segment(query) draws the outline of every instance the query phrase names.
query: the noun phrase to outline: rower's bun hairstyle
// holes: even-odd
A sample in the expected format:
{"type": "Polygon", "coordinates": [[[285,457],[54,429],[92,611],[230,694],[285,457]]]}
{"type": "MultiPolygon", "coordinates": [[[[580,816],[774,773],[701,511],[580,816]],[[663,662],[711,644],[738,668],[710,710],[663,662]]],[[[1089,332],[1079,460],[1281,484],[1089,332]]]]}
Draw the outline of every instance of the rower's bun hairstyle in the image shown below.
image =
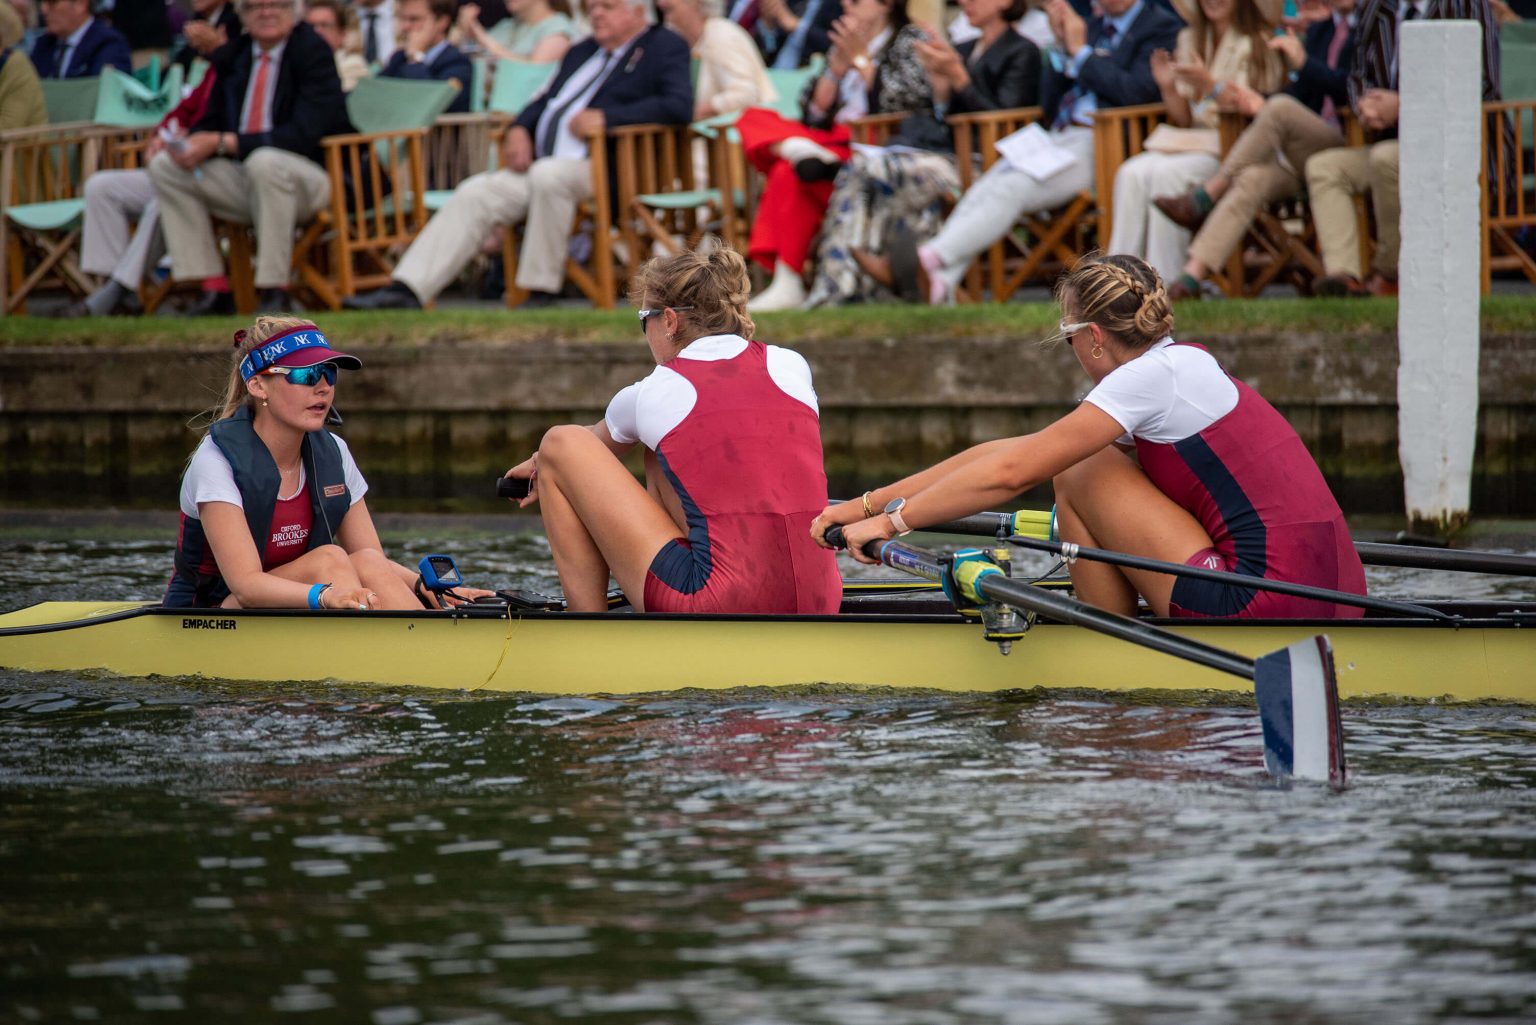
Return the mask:
{"type": "Polygon", "coordinates": [[[679,312],[680,340],[685,343],[707,335],[736,334],[751,340],[756,326],[746,310],[751,288],[746,262],[740,254],[713,235],[706,235],[695,248],[673,255],[655,257],[642,266],[632,280],[629,291],[630,301],[636,308],[692,306],[691,310],[679,312]]]}
{"type": "Polygon", "coordinates": [[[1172,333],[1174,320],[1171,303],[1158,273],[1141,259],[1127,255],[1106,255],[1096,253],[1085,256],[1069,273],[1058,280],[1054,295],[1064,312],[1070,308],[1075,318],[1096,323],[1132,349],[1146,348],[1172,333]]]}
{"type": "Polygon", "coordinates": [[[287,331],[309,325],[313,322],[305,317],[261,315],[257,317],[251,328],[234,332],[230,375],[222,406],[209,411],[205,415],[209,423],[232,416],[243,405],[250,405],[254,412],[255,402],[240,374],[240,365],[247,355],[270,339],[287,331]]]}

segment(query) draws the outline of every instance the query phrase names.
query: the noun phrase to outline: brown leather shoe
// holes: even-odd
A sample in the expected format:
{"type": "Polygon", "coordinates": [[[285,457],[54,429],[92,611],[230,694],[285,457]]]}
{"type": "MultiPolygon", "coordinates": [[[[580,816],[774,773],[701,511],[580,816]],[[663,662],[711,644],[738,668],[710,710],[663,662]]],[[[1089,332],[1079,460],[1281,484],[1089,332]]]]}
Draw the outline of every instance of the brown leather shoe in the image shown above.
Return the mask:
{"type": "Polygon", "coordinates": [[[1345,297],[1347,298],[1362,297],[1370,294],[1357,277],[1347,274],[1334,274],[1318,279],[1313,286],[1313,294],[1318,297],[1335,298],[1345,297]]]}
{"type": "Polygon", "coordinates": [[[1191,300],[1198,300],[1202,298],[1200,290],[1191,290],[1183,280],[1175,280],[1166,290],[1168,298],[1172,301],[1191,300]]]}
{"type": "Polygon", "coordinates": [[[1209,214],[1200,212],[1191,194],[1184,193],[1179,195],[1154,197],[1153,203],[1163,214],[1176,224],[1192,232],[1198,231],[1209,214]]]}
{"type": "Polygon", "coordinates": [[[1398,280],[1394,277],[1389,277],[1379,272],[1373,272],[1366,281],[1364,287],[1371,295],[1381,297],[1396,297],[1398,293],[1398,280]]]}

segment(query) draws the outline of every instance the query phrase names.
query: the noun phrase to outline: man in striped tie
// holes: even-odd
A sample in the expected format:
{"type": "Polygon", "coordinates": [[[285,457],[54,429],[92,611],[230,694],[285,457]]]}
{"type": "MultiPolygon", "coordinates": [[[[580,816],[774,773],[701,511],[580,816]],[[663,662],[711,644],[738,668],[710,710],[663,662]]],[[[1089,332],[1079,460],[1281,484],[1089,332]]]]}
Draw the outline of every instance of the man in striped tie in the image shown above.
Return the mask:
{"type": "MultiPolygon", "coordinates": [[[[223,258],[213,231],[212,216],[254,225],[257,253],[255,276],[262,312],[286,312],[292,307],[287,294],[295,229],[330,202],[330,184],[322,164],[322,137],[352,131],[330,45],[300,19],[300,0],[243,0],[239,8],[247,34],[236,41],[228,72],[218,77],[204,114],[187,135],[151,160],[149,171],[162,209],[162,224],[176,280],[215,280],[224,274],[223,258]]],[[[228,291],[209,290],[189,312],[202,315],[233,311],[228,291]]]]}

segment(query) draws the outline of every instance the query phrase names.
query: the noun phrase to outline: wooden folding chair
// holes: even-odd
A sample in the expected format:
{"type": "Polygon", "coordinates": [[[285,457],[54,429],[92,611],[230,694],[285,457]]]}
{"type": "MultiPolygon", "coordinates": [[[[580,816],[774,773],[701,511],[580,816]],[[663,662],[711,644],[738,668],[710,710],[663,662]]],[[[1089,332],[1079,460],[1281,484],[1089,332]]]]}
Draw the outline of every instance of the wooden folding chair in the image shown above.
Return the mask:
{"type": "Polygon", "coordinates": [[[89,295],[95,284],[80,268],[77,248],[82,230],[84,209],[83,188],[85,180],[102,164],[103,133],[86,122],[29,127],[0,133],[0,195],[4,208],[0,215],[0,253],[4,253],[5,273],[0,276],[0,313],[24,313],[27,297],[44,286],[61,286],[77,296],[89,295]]]}
{"type": "Polygon", "coordinates": [[[1484,152],[1490,154],[1482,171],[1482,293],[1490,292],[1493,270],[1518,270],[1531,282],[1536,283],[1536,262],[1517,236],[1522,231],[1536,233],[1536,153],[1532,153],[1536,134],[1536,98],[1483,103],[1484,152]],[[1492,164],[1493,176],[1489,181],[1487,162],[1492,164]]]}
{"type": "MultiPolygon", "coordinates": [[[[1022,284],[1038,274],[1044,261],[1052,255],[1068,256],[1064,237],[1091,208],[1091,197],[1084,192],[1056,214],[1027,215],[1018,226],[996,242],[967,270],[966,283],[957,298],[976,302],[989,291],[993,302],[1005,302],[1022,284]]],[[[953,115],[947,119],[954,132],[958,176],[962,195],[1001,159],[996,147],[1001,139],[1041,119],[1042,112],[1039,106],[953,115]]]]}
{"type": "MultiPolygon", "coordinates": [[[[600,309],[613,309],[621,287],[648,254],[647,241],[659,241],[676,230],[686,235],[696,229],[692,209],[669,212],[668,217],[657,216],[649,224],[637,215],[636,196],[694,189],[694,177],[687,125],[640,124],[614,128],[590,140],[593,198],[579,205],[572,234],[590,233],[592,251],[584,262],[568,257],[565,275],[600,309]],[[609,167],[615,168],[616,194],[609,191],[609,167]]],[[[515,286],[521,226],[508,226],[503,243],[504,270],[507,282],[506,302],[509,307],[520,305],[527,295],[515,286]]]]}

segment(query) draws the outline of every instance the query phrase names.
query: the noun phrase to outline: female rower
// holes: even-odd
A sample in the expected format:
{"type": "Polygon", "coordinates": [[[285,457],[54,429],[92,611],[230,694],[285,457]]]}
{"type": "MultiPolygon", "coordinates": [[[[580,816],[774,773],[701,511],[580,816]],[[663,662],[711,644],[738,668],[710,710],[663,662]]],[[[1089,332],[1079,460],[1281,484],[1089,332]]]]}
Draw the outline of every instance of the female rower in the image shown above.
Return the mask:
{"type": "MultiPolygon", "coordinates": [[[[327,609],[418,609],[434,602],[419,589],[417,573],[387,559],[363,498],[368,488],[344,441],[326,430],[339,368],[360,369],[358,358],[333,350],[319,328],[302,318],[261,316],[250,330],[236,332],[233,365],[220,418],[210,425],[184,473],[180,495],[181,520],[173,574],[162,604],[173,607],[263,607],[327,609]]],[[[460,588],[457,593],[469,599],[489,592],[460,588]]]]}
{"type": "Polygon", "coordinates": [[[733,613],[833,613],[840,604],[841,584],[834,556],[813,545],[806,528],[827,500],[817,403],[807,362],[794,352],[750,340],[756,328],[744,309],[750,288],[745,260],[710,237],[697,250],[653,259],[642,268],[630,291],[657,369],[612,398],[603,420],[589,427],[557,426],[546,433],[536,454],[508,471],[507,476],[530,480],[526,505],[537,499],[568,606],[573,611],[604,611],[610,572],[635,607],[643,611],[733,613]],[[648,487],[642,487],[619,460],[638,443],[645,447],[648,487]]]}
{"type": "Polygon", "coordinates": [[[1055,293],[1064,315],[1060,332],[1095,385],[1075,411],[1033,435],[984,443],[854,502],[828,507],[812,524],[812,536],[823,545],[826,528],[843,523],[848,547],[860,561],[870,561],[860,549],[865,542],[982,511],[1048,479],[1054,483],[1060,536],[1064,541],[1237,574],[1239,581],[1219,584],[1078,560],[1071,565],[1072,582],[1081,600],[1123,614],[1134,614],[1138,591],[1158,616],[1351,617],[1362,610],[1246,588],[1241,576],[1282,580],[1364,595],[1364,574],[1341,511],[1303,443],[1282,416],[1253,389],[1226,374],[1205,348],[1172,341],[1172,308],[1157,273],[1135,256],[1092,257],[1060,280],[1055,293]],[[1136,460],[1120,448],[1133,439],[1136,460]]]}

